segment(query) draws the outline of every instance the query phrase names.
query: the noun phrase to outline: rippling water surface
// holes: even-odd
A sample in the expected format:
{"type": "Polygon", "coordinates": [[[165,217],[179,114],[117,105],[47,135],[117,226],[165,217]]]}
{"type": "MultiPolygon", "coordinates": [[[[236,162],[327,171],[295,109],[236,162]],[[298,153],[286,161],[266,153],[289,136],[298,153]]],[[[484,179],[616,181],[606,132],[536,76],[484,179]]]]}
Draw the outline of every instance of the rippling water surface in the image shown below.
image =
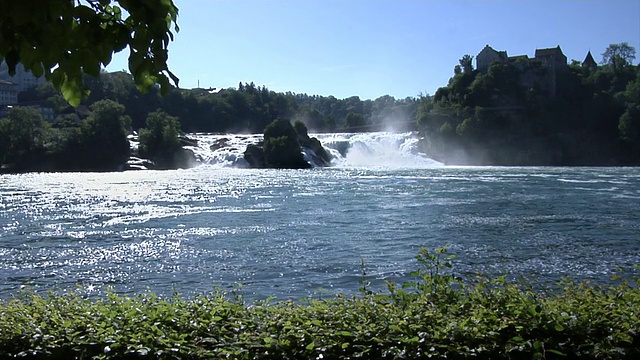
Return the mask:
{"type": "Polygon", "coordinates": [[[418,265],[414,259],[419,247],[448,246],[457,256],[455,271],[524,275],[546,283],[566,276],[605,282],[618,266],[640,264],[640,168],[473,168],[377,169],[333,168],[298,171],[226,169],[203,166],[190,170],[153,172],[33,174],[0,176],[0,298],[7,298],[25,286],[38,290],[79,288],[98,293],[110,288],[122,293],[137,293],[150,290],[167,295],[175,291],[188,294],[231,288],[241,282],[244,295],[254,298],[295,298],[332,292],[356,293],[361,277],[361,258],[374,287],[381,288],[385,279],[402,280],[418,265]]]}

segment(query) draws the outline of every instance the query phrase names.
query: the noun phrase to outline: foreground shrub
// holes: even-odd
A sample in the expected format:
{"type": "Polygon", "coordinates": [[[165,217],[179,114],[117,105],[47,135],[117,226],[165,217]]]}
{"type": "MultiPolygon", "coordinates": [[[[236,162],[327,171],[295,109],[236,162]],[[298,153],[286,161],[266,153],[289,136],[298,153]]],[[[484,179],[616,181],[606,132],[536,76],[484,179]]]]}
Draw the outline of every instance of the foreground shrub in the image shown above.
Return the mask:
{"type": "Polygon", "coordinates": [[[363,282],[362,295],[350,297],[339,295],[329,300],[314,300],[244,303],[241,297],[217,292],[187,300],[179,297],[164,299],[151,294],[127,297],[111,294],[99,299],[87,299],[78,294],[20,294],[16,298],[0,303],[0,358],[121,359],[380,359],[634,359],[640,358],[638,327],[640,323],[640,289],[625,282],[611,288],[566,282],[553,291],[539,291],[518,283],[508,283],[505,279],[457,278],[449,271],[451,257],[441,248],[432,253],[423,248],[417,258],[422,267],[414,273],[416,280],[397,286],[389,282],[387,294],[371,293],[363,282]]]}

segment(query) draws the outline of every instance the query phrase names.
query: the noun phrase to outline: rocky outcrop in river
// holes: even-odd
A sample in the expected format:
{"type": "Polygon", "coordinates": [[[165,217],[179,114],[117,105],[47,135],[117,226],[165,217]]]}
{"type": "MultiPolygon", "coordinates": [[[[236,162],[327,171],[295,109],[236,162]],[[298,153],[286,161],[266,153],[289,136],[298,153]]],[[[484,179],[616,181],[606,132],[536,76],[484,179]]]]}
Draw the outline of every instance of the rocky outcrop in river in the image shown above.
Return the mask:
{"type": "Polygon", "coordinates": [[[244,157],[251,168],[267,168],[300,169],[329,166],[331,161],[331,156],[329,152],[324,149],[318,139],[309,137],[307,128],[304,123],[297,121],[294,126],[287,120],[276,120],[265,128],[263,142],[253,145],[248,145],[244,153],[244,157]]]}

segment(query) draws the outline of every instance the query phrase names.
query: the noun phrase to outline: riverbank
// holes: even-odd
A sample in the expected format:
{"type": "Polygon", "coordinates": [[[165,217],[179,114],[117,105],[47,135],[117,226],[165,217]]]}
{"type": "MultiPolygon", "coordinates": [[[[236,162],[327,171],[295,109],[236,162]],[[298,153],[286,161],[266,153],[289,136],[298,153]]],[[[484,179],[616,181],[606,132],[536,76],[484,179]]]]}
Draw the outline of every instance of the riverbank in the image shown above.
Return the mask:
{"type": "Polygon", "coordinates": [[[432,252],[422,249],[417,258],[422,267],[414,273],[416,281],[396,286],[390,283],[385,294],[371,293],[362,280],[360,296],[347,297],[339,295],[329,300],[306,299],[298,301],[244,303],[240,291],[225,294],[217,292],[189,299],[180,297],[162,298],[149,294],[129,297],[112,294],[94,300],[76,293],[57,295],[21,294],[8,301],[0,302],[0,358],[82,358],[97,357],[103,359],[143,358],[200,359],[350,359],[354,358],[385,359],[407,358],[488,359],[540,358],[553,359],[636,359],[640,354],[640,288],[625,282],[606,288],[586,283],[578,284],[567,281],[552,291],[535,290],[521,283],[508,283],[504,279],[458,278],[447,272],[451,259],[442,248],[432,252]]]}

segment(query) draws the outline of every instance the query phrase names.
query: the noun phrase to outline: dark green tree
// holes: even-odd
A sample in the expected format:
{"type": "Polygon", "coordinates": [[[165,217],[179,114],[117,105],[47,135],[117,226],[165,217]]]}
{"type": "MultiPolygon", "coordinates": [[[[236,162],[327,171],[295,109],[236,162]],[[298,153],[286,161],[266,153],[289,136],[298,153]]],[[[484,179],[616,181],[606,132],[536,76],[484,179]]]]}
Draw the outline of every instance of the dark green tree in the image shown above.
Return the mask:
{"type": "Polygon", "coordinates": [[[637,73],[636,79],[628,84],[624,94],[626,109],[620,118],[618,127],[622,140],[629,145],[629,151],[640,157],[640,73],[637,73]]]}
{"type": "Polygon", "coordinates": [[[43,120],[40,112],[34,108],[26,107],[14,107],[9,110],[7,118],[0,120],[0,140],[2,143],[0,146],[0,163],[9,164],[19,167],[26,166],[28,162],[34,158],[35,153],[42,144],[42,134],[39,128],[43,120]]]}
{"type": "Polygon", "coordinates": [[[345,119],[345,123],[346,127],[355,130],[361,130],[362,127],[366,126],[366,123],[364,118],[362,114],[353,112],[349,112],[346,117],[345,119]]]}
{"type": "Polygon", "coordinates": [[[12,140],[10,130],[10,123],[8,119],[0,119],[0,167],[7,163],[7,157],[9,156],[10,146],[12,140]]]}
{"type": "Polygon", "coordinates": [[[146,127],[139,130],[139,154],[144,157],[149,158],[162,166],[172,166],[175,162],[175,158],[182,149],[179,138],[180,130],[180,123],[177,117],[170,116],[161,110],[156,110],[148,115],[146,122],[146,127]]]}
{"type": "Polygon", "coordinates": [[[294,122],[293,127],[298,137],[308,137],[308,129],[304,122],[298,120],[294,122]]]}
{"type": "Polygon", "coordinates": [[[613,66],[614,69],[619,69],[624,66],[632,63],[636,56],[636,49],[630,45],[626,42],[615,44],[610,44],[602,55],[602,64],[609,65],[613,66]]]}
{"type": "Polygon", "coordinates": [[[89,162],[87,167],[102,170],[115,170],[125,163],[129,153],[129,142],[127,138],[128,131],[127,130],[131,123],[131,119],[125,115],[125,109],[123,105],[111,100],[101,100],[91,105],[90,109],[91,113],[81,126],[82,138],[85,160],[89,162]]]}
{"type": "Polygon", "coordinates": [[[473,56],[466,54],[459,60],[460,66],[461,66],[464,73],[470,73],[473,71],[473,67],[472,63],[473,59],[473,56]]]}

